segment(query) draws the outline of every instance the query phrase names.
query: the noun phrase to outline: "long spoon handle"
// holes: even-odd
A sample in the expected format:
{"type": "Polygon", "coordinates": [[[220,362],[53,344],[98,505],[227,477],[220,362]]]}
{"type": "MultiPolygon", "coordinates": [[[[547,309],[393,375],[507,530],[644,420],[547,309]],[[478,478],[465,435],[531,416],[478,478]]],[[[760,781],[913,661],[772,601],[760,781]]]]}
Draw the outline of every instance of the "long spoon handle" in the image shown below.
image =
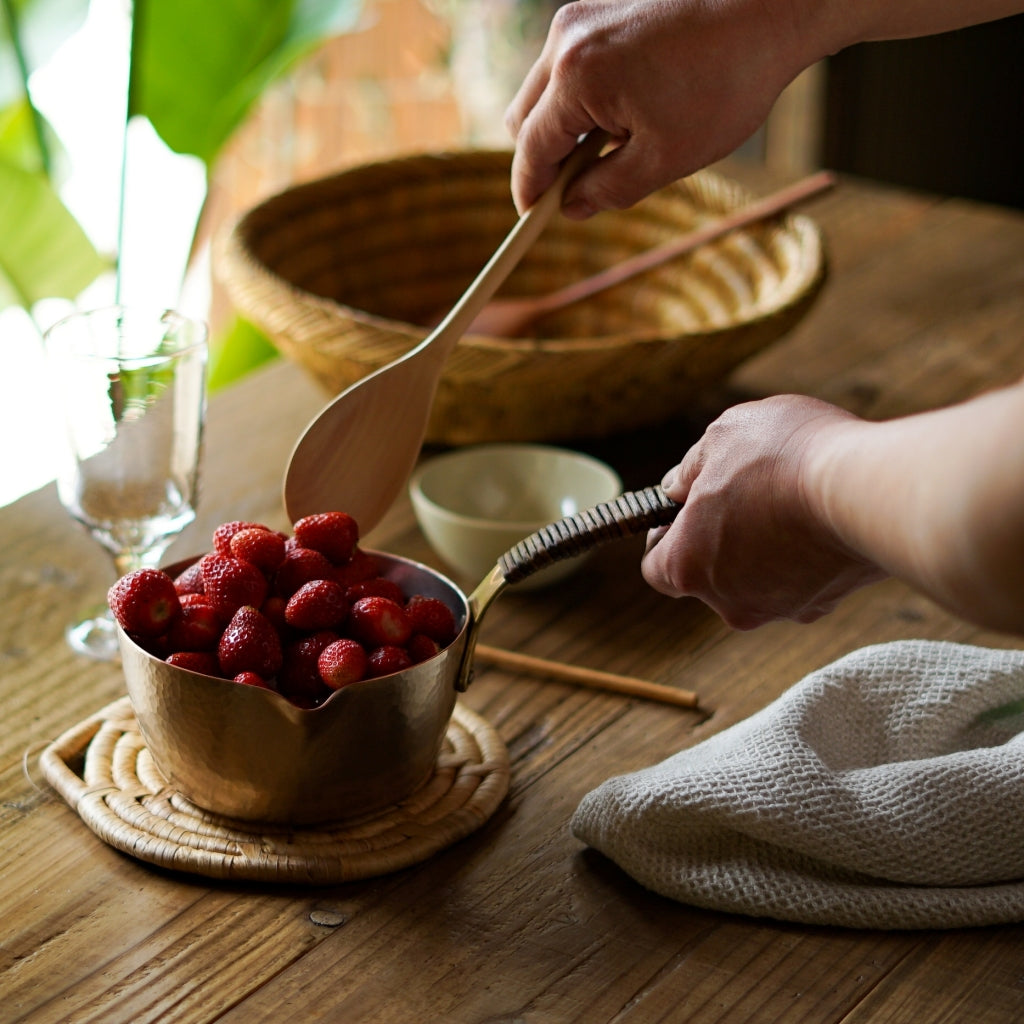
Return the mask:
{"type": "Polygon", "coordinates": [[[521,217],[466,291],[435,329],[404,358],[429,348],[431,355],[442,362],[533,243],[559,208],[567,185],[598,156],[610,137],[605,131],[595,130],[586,136],[564,162],[555,181],[521,217]]]}

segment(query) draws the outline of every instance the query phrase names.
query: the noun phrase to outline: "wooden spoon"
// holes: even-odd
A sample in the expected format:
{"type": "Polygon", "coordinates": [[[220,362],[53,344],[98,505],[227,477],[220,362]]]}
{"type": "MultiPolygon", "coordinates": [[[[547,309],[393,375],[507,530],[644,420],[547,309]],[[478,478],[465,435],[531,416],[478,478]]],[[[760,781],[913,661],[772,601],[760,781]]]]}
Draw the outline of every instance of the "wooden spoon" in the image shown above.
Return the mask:
{"type": "Polygon", "coordinates": [[[824,170],[805,178],[697,228],[679,237],[606,269],[592,276],[546,294],[494,300],[486,305],[466,332],[494,337],[518,337],[539,317],[555,312],[695,249],[728,233],[774,215],[831,188],[835,183],[835,176],[824,170]]]}
{"type": "Polygon", "coordinates": [[[591,132],[564,163],[555,182],[520,219],[485,267],[438,327],[409,352],[350,386],[322,409],[301,435],[290,457],[284,480],[284,504],[292,523],[306,514],[342,509],[356,519],[364,536],[377,524],[405,486],[421,449],[436,389],[445,360],[463,334],[559,208],[566,185],[587,165],[596,158],[609,138],[605,132],[591,132]]]}

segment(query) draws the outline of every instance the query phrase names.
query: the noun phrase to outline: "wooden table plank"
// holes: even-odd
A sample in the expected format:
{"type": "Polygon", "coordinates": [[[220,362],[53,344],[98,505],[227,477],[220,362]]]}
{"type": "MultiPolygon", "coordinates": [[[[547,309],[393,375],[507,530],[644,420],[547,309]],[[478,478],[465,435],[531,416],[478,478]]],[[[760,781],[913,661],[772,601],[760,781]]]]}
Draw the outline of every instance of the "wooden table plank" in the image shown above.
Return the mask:
{"type": "MultiPolygon", "coordinates": [[[[1006,1021],[1024,1001],[1019,961],[1024,927],[943,933],[858,932],[761,921],[679,905],[647,892],[570,835],[567,824],[581,796],[610,775],[651,764],[750,715],[815,668],[864,644],[913,636],[1021,648],[1024,640],[978,631],[893,581],[865,588],[813,626],[778,624],[734,634],[697,601],[669,601],[649,590],[638,575],[639,538],[605,547],[558,590],[501,595],[484,624],[485,641],[697,690],[703,706],[694,712],[481,668],[464,700],[494,724],[511,751],[511,795],[482,830],[424,864],[382,879],[311,889],[212,882],[156,870],[105,847],[41,780],[35,760],[43,744],[124,691],[118,669],[73,657],[61,638],[67,618],[106,589],[110,571],[96,545],[66,517],[49,486],[0,512],[0,689],[4,710],[0,755],[0,1021],[443,1020],[447,1022],[774,1022],[955,1020],[1006,1021]]],[[[800,389],[876,417],[952,400],[1024,373],[1021,295],[1024,272],[1024,217],[851,181],[813,206],[829,237],[834,275],[815,309],[790,337],[740,370],[725,391],[666,428],[581,445],[612,460],[630,487],[653,481],[684,452],[717,402],[800,389]]],[[[205,550],[212,527],[226,518],[253,518],[284,527],[279,485],[291,443],[324,399],[297,368],[281,364],[216,397],[211,406],[200,519],[175,546],[173,557],[205,550]]],[[[436,565],[403,500],[367,541],[436,565]]]]}

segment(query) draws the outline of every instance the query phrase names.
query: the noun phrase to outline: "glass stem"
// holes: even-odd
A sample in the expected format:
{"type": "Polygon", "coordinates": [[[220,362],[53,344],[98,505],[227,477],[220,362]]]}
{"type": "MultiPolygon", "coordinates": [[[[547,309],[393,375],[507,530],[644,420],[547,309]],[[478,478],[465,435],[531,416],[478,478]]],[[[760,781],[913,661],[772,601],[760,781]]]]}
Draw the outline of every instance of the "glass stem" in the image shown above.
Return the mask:
{"type": "Polygon", "coordinates": [[[164,554],[171,543],[171,538],[145,550],[128,550],[115,553],[112,556],[117,578],[139,569],[157,567],[164,554]]]}

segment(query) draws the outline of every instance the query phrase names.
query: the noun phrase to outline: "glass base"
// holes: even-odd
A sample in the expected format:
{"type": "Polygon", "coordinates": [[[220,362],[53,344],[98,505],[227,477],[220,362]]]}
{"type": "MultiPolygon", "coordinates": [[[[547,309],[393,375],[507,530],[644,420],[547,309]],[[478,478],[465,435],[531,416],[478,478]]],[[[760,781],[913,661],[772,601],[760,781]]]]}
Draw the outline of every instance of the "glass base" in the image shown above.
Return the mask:
{"type": "Polygon", "coordinates": [[[98,660],[115,661],[119,659],[120,654],[115,622],[112,614],[108,608],[105,613],[94,616],[67,628],[65,635],[69,646],[78,653],[98,660]]]}

